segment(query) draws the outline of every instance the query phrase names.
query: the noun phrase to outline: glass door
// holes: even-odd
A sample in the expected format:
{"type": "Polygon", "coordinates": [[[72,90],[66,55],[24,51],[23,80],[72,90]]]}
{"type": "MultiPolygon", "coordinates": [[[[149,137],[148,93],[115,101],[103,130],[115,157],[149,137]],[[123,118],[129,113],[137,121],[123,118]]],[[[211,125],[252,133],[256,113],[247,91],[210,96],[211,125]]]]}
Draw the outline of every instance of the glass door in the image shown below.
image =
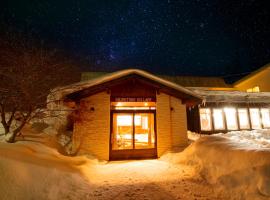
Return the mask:
{"type": "Polygon", "coordinates": [[[133,113],[113,113],[113,121],[112,140],[112,150],[118,150],[129,149],[133,149],[133,113]]]}
{"type": "Polygon", "coordinates": [[[135,123],[134,124],[135,128],[134,129],[134,135],[135,135],[134,139],[135,149],[140,149],[155,148],[155,139],[154,120],[154,113],[135,113],[134,118],[135,123]]]}
{"type": "Polygon", "coordinates": [[[110,156],[110,159],[114,160],[119,159],[149,158],[154,158],[157,156],[156,145],[155,120],[155,111],[136,111],[132,112],[128,111],[113,111],[111,124],[112,124],[110,156]]]}

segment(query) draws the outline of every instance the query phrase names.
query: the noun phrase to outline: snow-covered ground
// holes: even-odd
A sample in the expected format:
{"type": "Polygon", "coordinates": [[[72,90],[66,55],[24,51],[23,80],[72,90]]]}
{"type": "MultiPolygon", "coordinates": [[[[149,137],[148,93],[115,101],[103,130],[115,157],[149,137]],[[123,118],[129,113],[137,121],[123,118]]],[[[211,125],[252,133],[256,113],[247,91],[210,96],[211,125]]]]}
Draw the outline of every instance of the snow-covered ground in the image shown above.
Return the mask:
{"type": "Polygon", "coordinates": [[[226,199],[222,195],[218,195],[214,187],[206,183],[201,177],[194,174],[194,169],[190,166],[172,163],[160,160],[123,161],[106,163],[97,161],[86,157],[66,157],[59,154],[56,150],[43,145],[29,142],[21,142],[13,144],[0,143],[0,199],[14,200],[31,199],[124,199],[145,199],[226,199]]]}
{"type": "Polygon", "coordinates": [[[203,137],[194,133],[189,133],[196,141],[182,152],[176,153],[167,153],[159,159],[153,160],[124,161],[112,162],[100,162],[90,157],[83,156],[73,157],[67,157],[60,154],[56,149],[43,145],[43,140],[29,141],[21,141],[14,144],[0,143],[0,199],[14,200],[31,199],[120,199],[188,199],[196,199],[200,200],[213,199],[246,199],[250,200],[263,199],[270,199],[270,159],[269,134],[268,130],[236,132],[203,137]]]}

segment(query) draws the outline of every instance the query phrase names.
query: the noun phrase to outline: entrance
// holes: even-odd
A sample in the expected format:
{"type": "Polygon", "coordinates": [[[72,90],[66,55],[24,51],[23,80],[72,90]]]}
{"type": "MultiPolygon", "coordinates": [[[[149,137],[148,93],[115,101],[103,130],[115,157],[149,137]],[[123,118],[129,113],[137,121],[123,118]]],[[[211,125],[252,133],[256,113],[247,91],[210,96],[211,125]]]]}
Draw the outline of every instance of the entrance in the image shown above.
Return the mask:
{"type": "Polygon", "coordinates": [[[139,110],[133,111],[127,110],[123,111],[119,110],[114,110],[111,114],[111,132],[110,155],[110,160],[129,159],[152,158],[157,158],[156,138],[155,121],[155,110],[139,110]]]}

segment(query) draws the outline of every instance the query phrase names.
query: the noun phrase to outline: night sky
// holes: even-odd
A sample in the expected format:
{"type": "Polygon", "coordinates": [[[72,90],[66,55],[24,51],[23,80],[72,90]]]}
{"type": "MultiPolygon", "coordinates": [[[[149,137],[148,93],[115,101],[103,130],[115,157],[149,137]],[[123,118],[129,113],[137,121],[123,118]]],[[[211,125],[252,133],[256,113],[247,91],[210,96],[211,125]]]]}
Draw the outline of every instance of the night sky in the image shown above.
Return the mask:
{"type": "Polygon", "coordinates": [[[62,1],[58,0],[38,1],[9,1],[1,5],[0,11],[1,33],[8,31],[19,32],[26,37],[42,41],[48,47],[63,50],[79,62],[83,71],[92,70],[109,71],[127,68],[140,68],[152,72],[173,75],[196,75],[229,77],[234,74],[247,73],[262,66],[270,61],[270,7],[265,0],[156,0],[95,0],[62,1]]]}

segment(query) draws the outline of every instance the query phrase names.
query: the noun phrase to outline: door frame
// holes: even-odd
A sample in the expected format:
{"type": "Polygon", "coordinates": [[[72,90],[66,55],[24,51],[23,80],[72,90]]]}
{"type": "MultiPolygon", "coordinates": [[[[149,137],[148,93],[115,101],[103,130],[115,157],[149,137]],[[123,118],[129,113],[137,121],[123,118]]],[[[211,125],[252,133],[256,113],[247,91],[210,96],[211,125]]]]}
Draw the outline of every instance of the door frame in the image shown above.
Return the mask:
{"type": "Polygon", "coordinates": [[[157,138],[156,119],[156,110],[111,110],[110,115],[110,129],[109,156],[109,160],[117,160],[136,159],[158,158],[157,157],[157,138]],[[155,142],[155,146],[154,148],[142,149],[135,149],[134,140],[135,133],[134,128],[135,130],[134,123],[135,123],[134,118],[133,119],[133,126],[132,124],[133,129],[132,133],[133,143],[133,149],[116,150],[112,150],[112,142],[113,122],[113,114],[116,113],[129,113],[133,115],[133,116],[134,117],[136,113],[153,113],[154,115],[154,126],[155,142]]]}

